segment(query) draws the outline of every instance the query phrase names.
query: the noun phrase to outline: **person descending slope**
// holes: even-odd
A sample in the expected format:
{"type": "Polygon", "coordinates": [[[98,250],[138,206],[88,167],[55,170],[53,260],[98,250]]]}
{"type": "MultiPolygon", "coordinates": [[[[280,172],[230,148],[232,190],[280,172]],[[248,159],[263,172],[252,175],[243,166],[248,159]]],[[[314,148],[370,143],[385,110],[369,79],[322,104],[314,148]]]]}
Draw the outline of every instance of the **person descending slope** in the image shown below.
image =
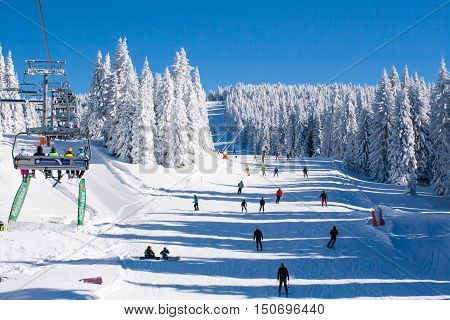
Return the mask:
{"type": "Polygon", "coordinates": [[[331,236],[330,240],[327,245],[328,248],[333,248],[334,244],[335,244],[338,233],[336,226],[333,226],[332,230],[330,232],[330,236],[331,236]]]}
{"type": "Polygon", "coordinates": [[[151,246],[148,246],[144,253],[145,258],[155,258],[155,254],[152,249],[151,246]]]}
{"type": "Polygon", "coordinates": [[[308,175],[308,171],[306,167],[304,167],[303,170],[304,177],[306,177],[307,179],[308,175]]]}
{"type": "Polygon", "coordinates": [[[279,170],[277,166],[274,168],[274,176],[273,177],[277,176],[278,177],[279,170]]]}
{"type": "Polygon", "coordinates": [[[280,153],[277,151],[275,154],[275,160],[280,160],[280,153]]]}
{"type": "Polygon", "coordinates": [[[278,296],[282,295],[281,294],[281,289],[283,284],[284,286],[285,292],[286,294],[286,298],[288,295],[288,287],[287,283],[289,280],[289,274],[288,270],[284,265],[282,262],[277,273],[277,280],[279,281],[278,292],[278,296]]]}
{"type": "Polygon", "coordinates": [[[244,186],[242,179],[238,184],[238,190],[237,194],[241,194],[242,192],[242,190],[244,186]]]}
{"type": "Polygon", "coordinates": [[[264,164],[261,166],[261,171],[263,176],[266,176],[266,168],[264,164]]]}
{"type": "Polygon", "coordinates": [[[253,240],[256,241],[256,247],[257,251],[261,251],[263,250],[262,246],[263,234],[261,230],[260,230],[258,226],[256,226],[256,230],[254,231],[253,240]]]}
{"type": "Polygon", "coordinates": [[[281,189],[282,188],[279,188],[276,193],[276,204],[279,204],[281,197],[283,193],[281,189]]]}
{"type": "Polygon", "coordinates": [[[265,207],[265,201],[263,197],[262,197],[260,201],[260,207],[259,211],[260,213],[262,209],[263,213],[264,213],[265,207]]]}
{"type": "Polygon", "coordinates": [[[250,176],[250,170],[248,165],[246,165],[246,169],[245,170],[247,174],[247,176],[250,176]]]}
{"type": "Polygon", "coordinates": [[[162,257],[163,260],[168,260],[169,258],[170,251],[169,253],[169,251],[165,246],[162,251],[160,253],[162,257]]]}
{"type": "Polygon", "coordinates": [[[194,211],[199,211],[199,200],[197,196],[195,194],[194,197],[194,202],[193,200],[194,206],[194,211]]]}
{"type": "Polygon", "coordinates": [[[247,214],[248,211],[247,210],[247,203],[245,199],[243,199],[243,201],[241,203],[241,210],[243,214],[244,208],[247,214]]]}
{"type": "Polygon", "coordinates": [[[327,207],[327,195],[325,191],[323,190],[320,196],[320,197],[322,201],[322,208],[324,205],[324,203],[327,207]]]}

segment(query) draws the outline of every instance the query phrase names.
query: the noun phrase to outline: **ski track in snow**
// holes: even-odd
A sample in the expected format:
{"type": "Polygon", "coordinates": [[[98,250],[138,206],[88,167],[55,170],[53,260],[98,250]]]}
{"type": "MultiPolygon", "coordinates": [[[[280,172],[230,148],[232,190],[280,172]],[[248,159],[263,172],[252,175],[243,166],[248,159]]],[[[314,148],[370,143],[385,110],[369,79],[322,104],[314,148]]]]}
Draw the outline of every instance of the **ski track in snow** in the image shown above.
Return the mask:
{"type": "MultiPolygon", "coordinates": [[[[189,174],[161,173],[141,175],[134,165],[123,163],[106,154],[104,148],[94,146],[95,158],[86,177],[88,189],[87,198],[92,214],[83,228],[75,229],[77,184],[64,180],[57,192],[49,183],[33,180],[24,208],[12,232],[0,233],[0,276],[10,278],[0,283],[0,299],[206,299],[275,298],[277,294],[276,271],[282,261],[290,271],[290,298],[309,298],[450,299],[450,227],[449,218],[450,198],[433,197],[429,188],[419,188],[419,195],[415,197],[403,196],[401,187],[374,183],[362,177],[349,173],[336,161],[323,158],[296,159],[290,163],[269,159],[266,178],[261,176],[259,163],[255,163],[252,156],[231,157],[230,161],[219,159],[219,166],[215,173],[202,173],[197,170],[189,174]],[[135,258],[141,256],[147,245],[151,245],[156,254],[166,245],[174,256],[181,256],[181,261],[140,261],[135,258]],[[369,210],[375,204],[382,206],[387,226],[377,228],[371,227],[369,210]],[[257,224],[264,233],[263,253],[256,252],[251,236],[257,224]],[[325,248],[332,225],[338,226],[339,234],[334,250],[325,248]],[[78,282],[79,278],[102,276],[104,281],[102,286],[78,282]],[[324,189],[329,194],[329,206],[321,208],[319,193],[324,189]],[[200,197],[200,212],[192,212],[192,198],[195,193],[200,197]],[[262,195],[267,201],[265,214],[258,214],[259,200],[262,195]],[[240,203],[244,197],[248,201],[249,214],[241,214],[240,203]],[[284,193],[279,205],[274,204],[275,193],[280,186],[284,193]],[[243,195],[237,195],[237,182],[244,181],[243,195]],[[301,171],[305,164],[310,170],[310,177],[305,179],[301,171]],[[279,177],[272,177],[275,164],[281,169],[279,177]],[[251,174],[248,178],[244,171],[245,162],[250,165],[251,174]],[[41,199],[51,197],[51,206],[41,199]],[[50,223],[60,219],[64,224],[50,223]]],[[[5,221],[20,178],[17,172],[9,167],[10,137],[0,147],[0,193],[5,196],[0,199],[0,219],[5,221]]],[[[219,126],[224,117],[211,107],[210,121],[219,126]]],[[[234,141],[230,132],[216,132],[215,137],[234,141]]]]}

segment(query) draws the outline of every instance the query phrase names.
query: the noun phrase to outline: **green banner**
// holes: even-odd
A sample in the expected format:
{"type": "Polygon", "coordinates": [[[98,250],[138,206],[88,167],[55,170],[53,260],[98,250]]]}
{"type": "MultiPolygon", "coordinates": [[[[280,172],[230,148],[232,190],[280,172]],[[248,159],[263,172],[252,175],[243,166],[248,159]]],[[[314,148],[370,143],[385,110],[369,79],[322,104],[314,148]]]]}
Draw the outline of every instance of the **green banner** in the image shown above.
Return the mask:
{"type": "Polygon", "coordinates": [[[80,181],[79,188],[78,207],[78,225],[83,225],[86,207],[86,188],[85,179],[81,179],[80,181]]]}
{"type": "Polygon", "coordinates": [[[17,192],[12,205],[8,221],[17,221],[20,212],[26,197],[31,180],[31,175],[29,175],[26,180],[22,182],[17,192]]]}

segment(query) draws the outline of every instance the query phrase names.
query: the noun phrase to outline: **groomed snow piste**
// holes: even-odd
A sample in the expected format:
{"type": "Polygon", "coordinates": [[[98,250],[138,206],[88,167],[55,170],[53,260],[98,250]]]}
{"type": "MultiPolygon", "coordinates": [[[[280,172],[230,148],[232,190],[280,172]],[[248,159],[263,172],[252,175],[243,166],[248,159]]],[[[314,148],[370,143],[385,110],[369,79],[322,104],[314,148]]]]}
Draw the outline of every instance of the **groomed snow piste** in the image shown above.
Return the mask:
{"type": "MultiPolygon", "coordinates": [[[[196,167],[182,172],[160,168],[155,172],[147,172],[138,166],[119,161],[108,155],[103,147],[94,144],[93,150],[95,157],[86,178],[88,207],[85,226],[76,229],[76,213],[77,182],[63,179],[63,183],[55,187],[39,173],[32,181],[28,195],[18,221],[9,231],[0,233],[0,299],[219,299],[276,297],[276,271],[282,261],[290,271],[290,298],[408,298],[442,299],[450,297],[450,198],[434,196],[430,188],[419,188],[417,196],[403,196],[403,187],[372,182],[344,170],[340,162],[322,158],[302,158],[289,162],[269,159],[267,177],[261,175],[259,162],[251,156],[240,155],[227,161],[215,156],[205,160],[203,168],[196,167]],[[180,261],[140,261],[134,258],[141,255],[149,244],[158,255],[165,245],[180,261]],[[379,204],[383,209],[386,226],[375,228],[370,223],[370,209],[379,204]],[[263,253],[256,252],[252,236],[257,225],[264,234],[263,253]],[[334,249],[326,249],[330,228],[337,226],[339,235],[334,249]],[[103,277],[103,285],[81,283],[80,278],[103,277]],[[329,197],[329,206],[322,209],[319,197],[322,190],[326,190],[329,197]],[[266,213],[258,213],[259,200],[262,196],[267,200],[266,213]],[[200,212],[193,212],[193,194],[200,196],[200,212]],[[279,205],[274,204],[275,192],[280,186],[284,193],[279,205]],[[241,214],[240,203],[244,197],[248,203],[249,214],[241,214]],[[239,180],[244,181],[243,195],[236,195],[239,180]],[[309,178],[303,178],[302,170],[305,165],[310,170],[309,178]],[[273,168],[276,164],[280,169],[279,177],[273,177],[273,168]],[[249,164],[252,174],[248,177],[244,170],[245,163],[249,164]]],[[[0,220],[7,221],[10,206],[20,183],[20,174],[13,169],[10,156],[12,136],[5,135],[0,146],[0,220]]],[[[216,141],[220,132],[213,132],[216,141]]]]}

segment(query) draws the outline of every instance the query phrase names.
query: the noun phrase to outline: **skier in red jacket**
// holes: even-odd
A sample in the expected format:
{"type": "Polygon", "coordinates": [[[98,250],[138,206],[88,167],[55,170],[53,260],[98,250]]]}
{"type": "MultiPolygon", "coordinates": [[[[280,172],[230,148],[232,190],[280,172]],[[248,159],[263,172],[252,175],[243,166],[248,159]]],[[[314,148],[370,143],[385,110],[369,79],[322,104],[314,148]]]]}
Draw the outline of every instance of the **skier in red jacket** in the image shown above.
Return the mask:
{"type": "Polygon", "coordinates": [[[282,188],[279,188],[276,193],[276,203],[277,205],[280,201],[281,197],[283,193],[281,189],[282,188]]]}

